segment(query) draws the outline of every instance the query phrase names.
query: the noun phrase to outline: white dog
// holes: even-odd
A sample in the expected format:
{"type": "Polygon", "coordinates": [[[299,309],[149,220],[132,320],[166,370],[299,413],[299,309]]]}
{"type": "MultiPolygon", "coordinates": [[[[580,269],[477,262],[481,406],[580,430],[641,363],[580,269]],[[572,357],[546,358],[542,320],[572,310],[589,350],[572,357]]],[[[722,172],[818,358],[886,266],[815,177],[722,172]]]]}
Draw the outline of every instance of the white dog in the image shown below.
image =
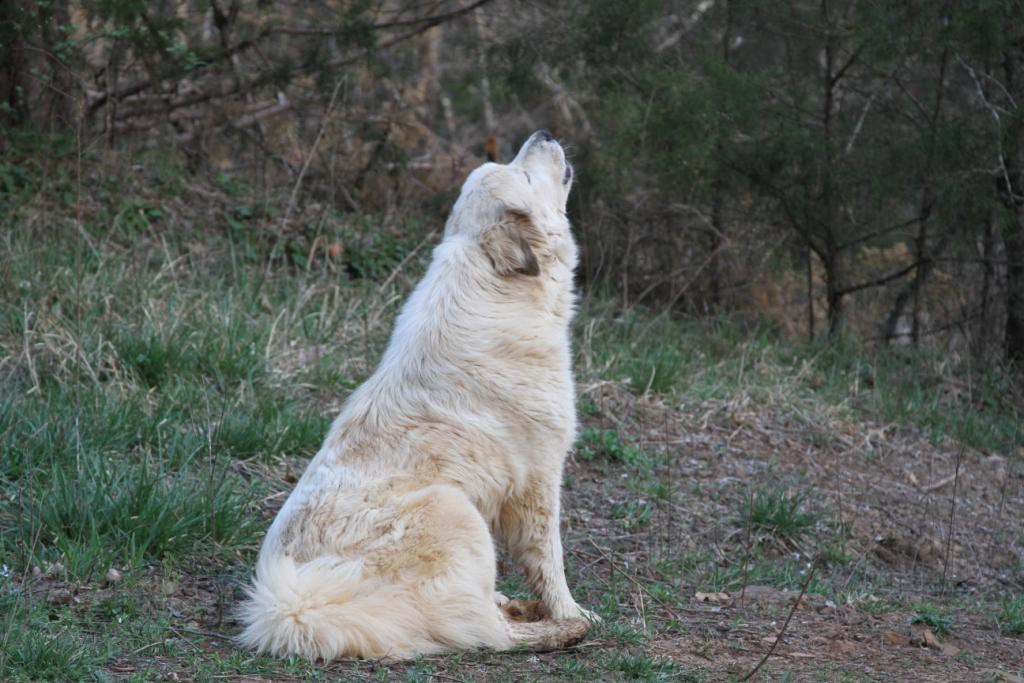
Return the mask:
{"type": "Polygon", "coordinates": [[[242,609],[242,644],[277,654],[329,659],[346,656],[404,658],[459,649],[558,648],[584,637],[594,616],[573,601],[564,575],[559,523],[563,463],[576,433],[569,327],[574,305],[573,276],[577,253],[565,210],[573,173],[558,142],[544,130],[531,135],[510,165],[484,164],[466,179],[429,268],[403,308],[379,368],[348,400],[320,449],[275,520],[261,548],[253,587],[242,609]],[[517,561],[542,604],[534,608],[544,619],[520,622],[495,590],[496,568],[493,532],[517,561]]]}

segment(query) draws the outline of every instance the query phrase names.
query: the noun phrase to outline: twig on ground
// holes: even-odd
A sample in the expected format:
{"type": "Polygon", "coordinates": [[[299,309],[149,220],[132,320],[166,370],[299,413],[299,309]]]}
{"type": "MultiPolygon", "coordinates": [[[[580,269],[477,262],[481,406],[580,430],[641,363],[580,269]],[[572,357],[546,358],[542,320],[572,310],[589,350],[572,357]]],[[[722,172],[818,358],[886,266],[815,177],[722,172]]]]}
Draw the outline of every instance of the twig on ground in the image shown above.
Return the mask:
{"type": "Polygon", "coordinates": [[[631,575],[619,568],[617,566],[607,552],[594,541],[593,537],[588,535],[587,539],[598,552],[604,560],[608,562],[613,572],[617,571],[629,581],[639,588],[639,589],[667,611],[672,617],[678,621],[682,621],[682,618],[675,609],[667,604],[661,599],[649,591],[641,582],[631,575]]]}
{"type": "Polygon", "coordinates": [[[752,535],[751,531],[753,503],[753,494],[748,485],[747,495],[747,507],[745,524],[746,530],[746,547],[743,562],[743,576],[741,592],[738,601],[741,605],[744,603],[749,577],[749,563],[752,550],[752,535]]]}
{"type": "Polygon", "coordinates": [[[185,633],[196,636],[218,639],[227,642],[234,644],[237,643],[233,637],[213,632],[194,630],[186,628],[175,627],[172,630],[180,635],[181,633],[185,633]]]}
{"type": "Polygon", "coordinates": [[[959,474],[964,453],[964,448],[962,445],[957,452],[956,464],[953,481],[953,495],[951,505],[949,526],[948,531],[943,565],[942,584],[941,592],[946,593],[946,582],[952,542],[955,520],[956,504],[958,489],[959,474]]]}
{"type": "Polygon", "coordinates": [[[129,653],[129,656],[133,656],[158,645],[162,644],[165,641],[159,640],[148,644],[135,649],[129,653]]]}
{"type": "Polygon", "coordinates": [[[922,487],[922,491],[926,493],[932,493],[946,486],[951,483],[953,483],[958,476],[959,470],[960,459],[958,456],[957,464],[957,468],[956,472],[933,483],[922,487]]]}
{"type": "Polygon", "coordinates": [[[813,561],[807,576],[802,585],[800,593],[794,602],[786,619],[779,633],[773,642],[770,648],[755,667],[739,680],[746,681],[752,678],[762,667],[772,655],[785,634],[793,615],[800,604],[822,560],[820,555],[813,561]]]}

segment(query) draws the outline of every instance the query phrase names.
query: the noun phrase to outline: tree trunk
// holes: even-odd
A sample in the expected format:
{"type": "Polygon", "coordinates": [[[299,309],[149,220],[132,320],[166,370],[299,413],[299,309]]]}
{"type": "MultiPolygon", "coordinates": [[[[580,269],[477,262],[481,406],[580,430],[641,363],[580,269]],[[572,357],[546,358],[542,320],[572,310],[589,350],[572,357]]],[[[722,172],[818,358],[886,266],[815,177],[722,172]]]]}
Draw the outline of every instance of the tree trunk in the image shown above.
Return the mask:
{"type": "Polygon", "coordinates": [[[823,261],[826,278],[826,293],[828,324],[828,330],[829,336],[834,338],[841,330],[843,319],[845,299],[845,294],[843,293],[838,263],[837,254],[831,244],[828,248],[827,257],[823,261]]]}
{"type": "Polygon", "coordinates": [[[807,299],[807,319],[808,341],[813,343],[815,335],[815,320],[814,297],[813,264],[813,251],[808,244],[806,251],[806,277],[807,299]]]}
{"type": "Polygon", "coordinates": [[[837,211],[836,211],[832,123],[835,106],[835,90],[839,76],[834,73],[835,47],[833,41],[833,26],[830,20],[827,0],[821,0],[821,13],[825,29],[824,97],[822,116],[824,143],[824,155],[821,186],[822,228],[825,250],[823,264],[825,270],[828,325],[828,334],[832,339],[840,332],[843,315],[844,296],[840,271],[840,257],[836,234],[837,211]]]}
{"type": "MultiPolygon", "coordinates": [[[[721,304],[721,251],[724,241],[725,229],[723,213],[725,197],[727,189],[724,177],[726,170],[725,164],[721,161],[725,156],[724,141],[729,132],[720,122],[716,131],[715,150],[715,157],[717,161],[711,186],[712,195],[711,208],[711,228],[709,238],[709,270],[711,283],[710,296],[712,306],[717,309],[721,304]]],[[[725,13],[725,25],[720,45],[722,63],[729,66],[732,38],[732,20],[731,3],[726,0],[724,9],[725,13]]]]}
{"type": "MultiPolygon", "coordinates": [[[[915,318],[919,315],[919,293],[926,283],[936,259],[943,254],[951,240],[951,235],[948,233],[943,235],[939,242],[932,250],[928,257],[924,257],[919,250],[919,257],[924,259],[915,270],[915,277],[900,290],[889,313],[883,328],[883,336],[886,342],[891,342],[895,336],[900,319],[904,314],[907,305],[912,299],[915,304],[912,310],[915,318]]],[[[917,328],[916,321],[912,326],[912,338],[917,328]]]]}
{"type": "Polygon", "coordinates": [[[1004,247],[1007,261],[1006,276],[1006,325],[1004,343],[1004,352],[1007,359],[1019,363],[1024,363],[1024,218],[1019,201],[1006,228],[1004,247]]]}
{"type": "Polygon", "coordinates": [[[1003,67],[1006,89],[1016,106],[1012,111],[1003,133],[1003,147],[1002,172],[997,178],[997,186],[1000,200],[1006,210],[1007,219],[1004,228],[1004,246],[1007,264],[1006,273],[1006,324],[1004,342],[1004,354],[1007,359],[1019,363],[1024,363],[1024,170],[1021,166],[1020,136],[1024,131],[1024,83],[1020,73],[1024,43],[1009,41],[1003,53],[1003,67]]]}
{"type": "Polygon", "coordinates": [[[985,227],[984,236],[981,248],[983,263],[983,278],[981,296],[981,316],[975,354],[979,358],[986,358],[989,349],[992,329],[991,320],[991,298],[992,284],[995,277],[995,269],[993,265],[995,237],[993,217],[989,216],[985,220],[985,227]]]}
{"type": "Polygon", "coordinates": [[[53,123],[66,128],[73,120],[73,90],[75,86],[66,67],[58,62],[56,46],[66,39],[62,29],[69,24],[68,2],[35,3],[29,0],[5,0],[0,3],[0,105],[0,120],[12,126],[30,125],[39,130],[47,130],[53,123]]]}
{"type": "Polygon", "coordinates": [[[29,108],[27,95],[29,88],[29,65],[27,61],[25,47],[25,24],[29,21],[30,7],[31,3],[17,0],[6,0],[0,3],[0,104],[7,106],[0,107],[0,120],[9,125],[18,126],[27,121],[29,108]]]}
{"type": "Polygon", "coordinates": [[[937,88],[933,107],[929,119],[928,144],[926,155],[926,163],[920,177],[921,189],[919,229],[915,242],[916,259],[919,265],[916,269],[913,287],[913,315],[911,323],[911,335],[912,343],[915,348],[919,346],[920,336],[921,301],[926,280],[931,267],[931,262],[928,257],[927,250],[929,219],[934,200],[931,176],[935,153],[938,123],[941,114],[949,54],[948,48],[944,48],[940,62],[937,88]]]}

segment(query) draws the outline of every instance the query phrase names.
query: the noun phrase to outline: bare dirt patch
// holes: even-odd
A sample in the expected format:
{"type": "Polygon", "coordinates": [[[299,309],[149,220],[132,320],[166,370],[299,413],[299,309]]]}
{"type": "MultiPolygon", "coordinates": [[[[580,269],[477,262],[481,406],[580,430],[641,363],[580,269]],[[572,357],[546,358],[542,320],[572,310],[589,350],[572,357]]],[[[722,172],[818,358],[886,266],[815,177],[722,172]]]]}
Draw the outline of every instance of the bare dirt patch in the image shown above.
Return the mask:
{"type": "Polygon", "coordinates": [[[649,477],[670,485],[675,493],[659,500],[637,482],[646,476],[636,469],[607,467],[606,463],[576,459],[568,468],[575,482],[565,495],[572,530],[568,549],[585,584],[605,585],[622,576],[623,617],[640,628],[669,623],[666,632],[651,633],[646,650],[690,668],[704,669],[711,680],[746,675],[772,646],[813,565],[816,573],[773,655],[761,670],[773,677],[788,671],[801,680],[858,677],[909,680],[989,680],[998,675],[1020,675],[1024,660],[1024,642],[997,630],[992,604],[1024,587],[1024,478],[1019,463],[949,443],[934,445],[918,433],[824,414],[810,416],[738,402],[712,402],[679,408],[655,399],[634,396],[610,383],[588,392],[596,409],[586,423],[630,436],[657,461],[649,477]],[[817,527],[797,543],[780,543],[744,528],[742,510],[752,491],[766,489],[797,494],[818,519],[817,527]],[[630,533],[609,512],[632,502],[650,507],[644,525],[630,533]],[[937,637],[927,623],[929,609],[949,621],[949,632],[937,637]],[[797,566],[793,576],[770,571],[773,563],[797,566]],[[768,579],[774,586],[755,585],[768,579]]]}

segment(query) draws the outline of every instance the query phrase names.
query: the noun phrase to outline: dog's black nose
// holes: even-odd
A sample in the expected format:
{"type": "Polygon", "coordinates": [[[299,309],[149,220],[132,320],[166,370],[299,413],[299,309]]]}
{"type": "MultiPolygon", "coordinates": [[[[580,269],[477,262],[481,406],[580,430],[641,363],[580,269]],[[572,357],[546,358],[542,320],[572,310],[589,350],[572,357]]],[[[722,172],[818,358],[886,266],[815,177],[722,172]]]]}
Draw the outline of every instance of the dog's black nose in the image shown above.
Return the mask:
{"type": "Polygon", "coordinates": [[[537,132],[537,134],[540,140],[545,142],[550,141],[555,139],[553,135],[546,129],[542,129],[537,132]]]}

